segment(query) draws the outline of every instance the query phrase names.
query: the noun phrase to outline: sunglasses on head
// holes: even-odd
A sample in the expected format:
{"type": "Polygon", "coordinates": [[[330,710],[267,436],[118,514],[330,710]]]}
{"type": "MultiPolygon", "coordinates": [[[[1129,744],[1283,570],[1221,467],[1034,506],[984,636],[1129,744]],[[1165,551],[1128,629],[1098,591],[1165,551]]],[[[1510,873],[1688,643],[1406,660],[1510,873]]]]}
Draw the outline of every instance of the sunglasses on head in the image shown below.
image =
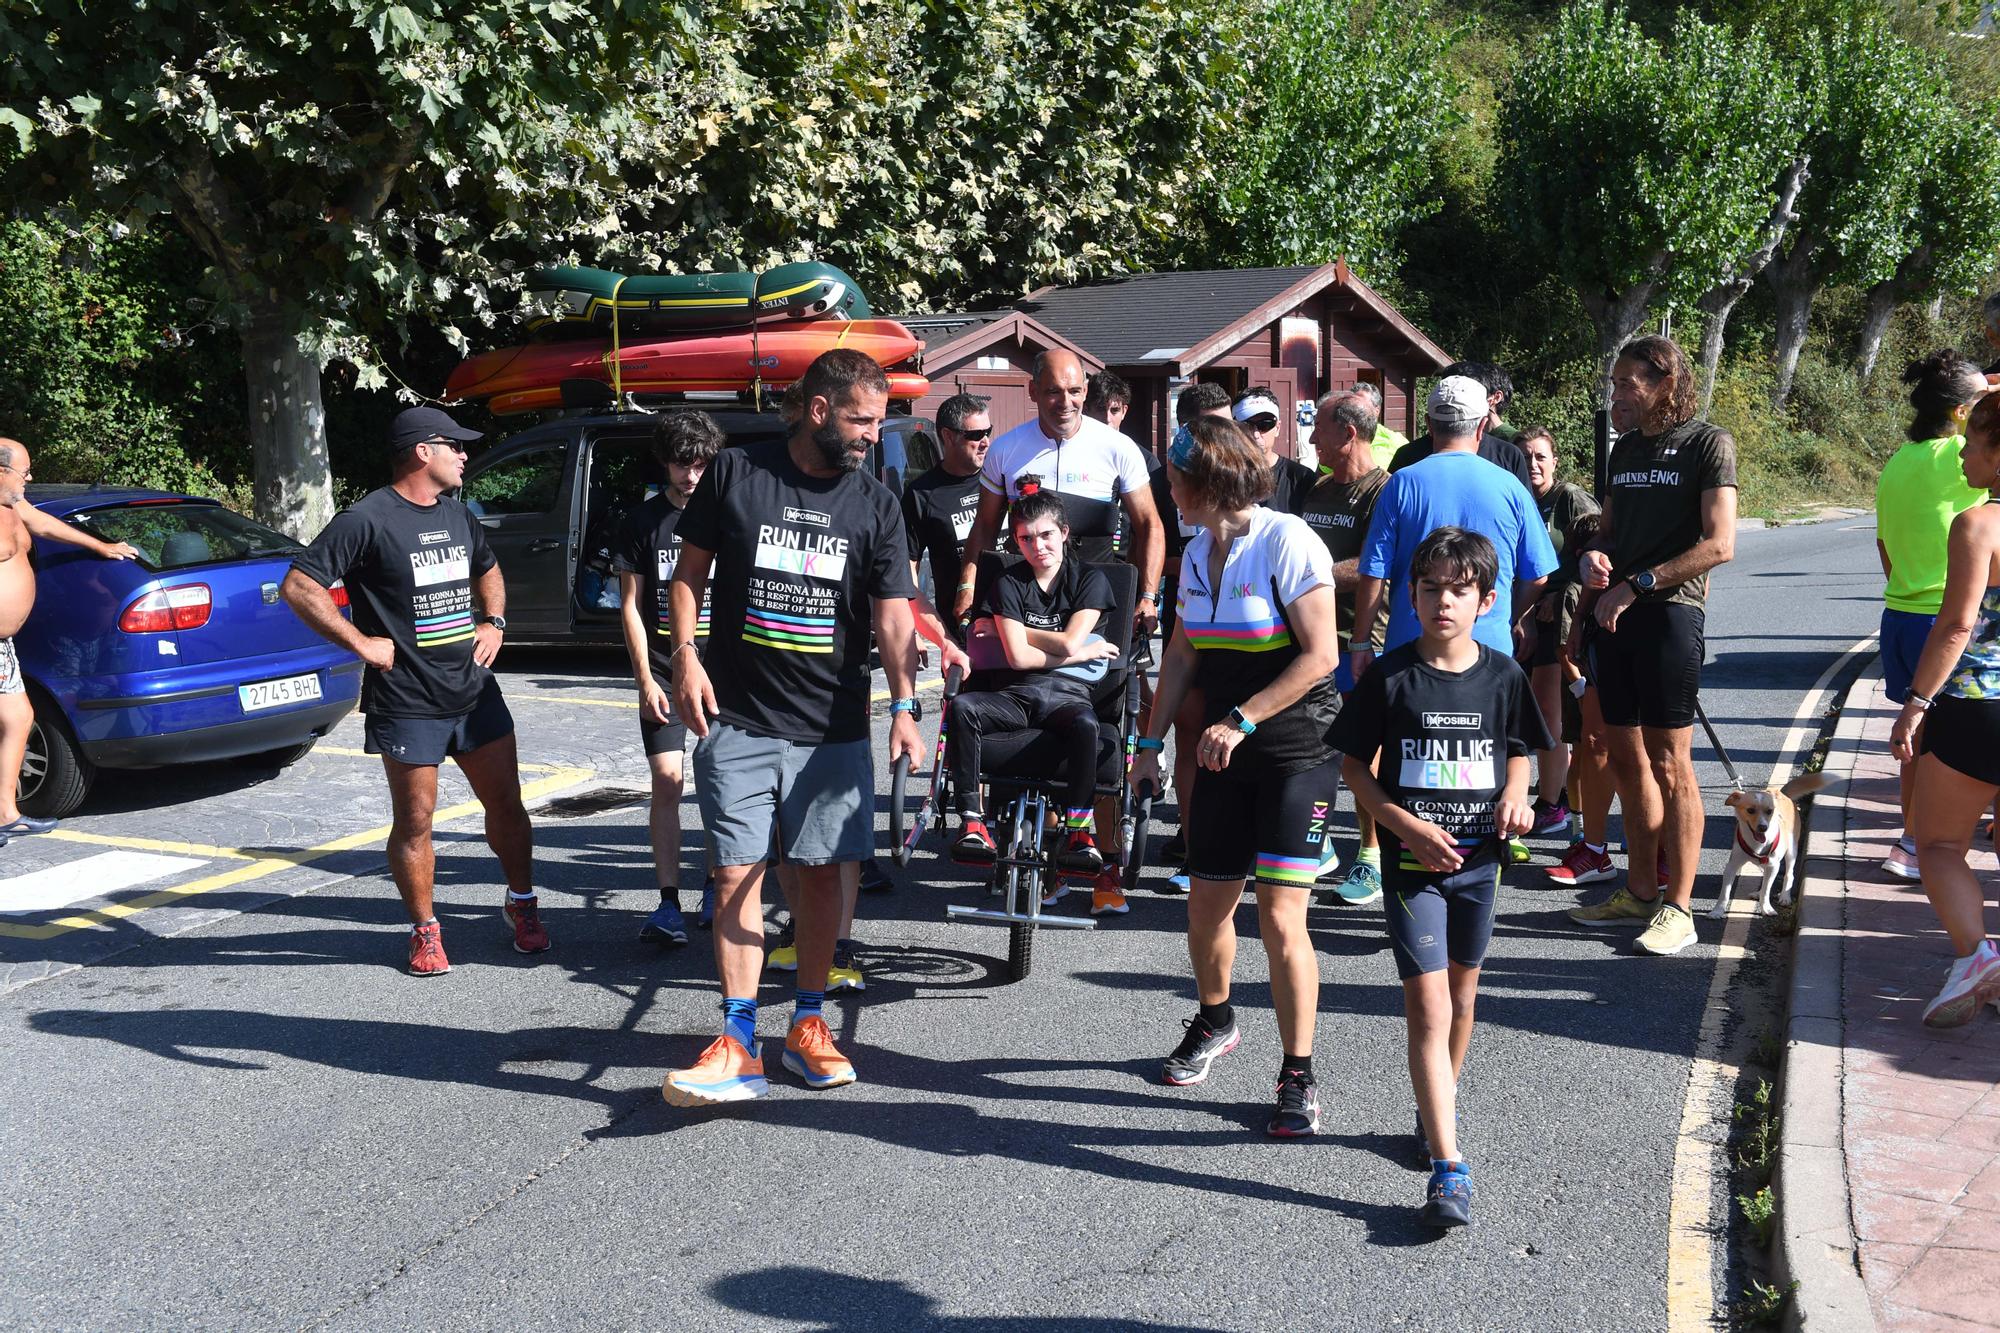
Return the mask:
{"type": "Polygon", "coordinates": [[[988,439],[993,434],[993,429],[989,427],[976,430],[962,430],[958,432],[963,440],[970,443],[977,443],[988,439]]]}

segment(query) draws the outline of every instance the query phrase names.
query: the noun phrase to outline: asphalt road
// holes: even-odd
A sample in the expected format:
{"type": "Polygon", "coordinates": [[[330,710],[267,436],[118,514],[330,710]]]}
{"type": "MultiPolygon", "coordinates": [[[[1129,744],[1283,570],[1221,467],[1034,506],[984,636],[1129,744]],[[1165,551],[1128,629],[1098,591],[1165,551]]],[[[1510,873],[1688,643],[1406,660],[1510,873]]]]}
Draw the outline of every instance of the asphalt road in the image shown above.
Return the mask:
{"type": "MultiPolygon", "coordinates": [[[[1029,980],[1005,985],[1000,930],[943,923],[943,905],[979,895],[929,847],[897,890],[862,902],[869,991],[827,1009],[862,1082],[813,1095],[773,1068],[772,1096],[719,1114],[675,1111],[658,1098],[660,1070],[692,1057],[718,1026],[707,937],[664,957],[633,938],[652,897],[641,809],[538,819],[538,873],[555,950],[527,961],[506,946],[495,869],[466,814],[442,830],[439,905],[454,972],[421,982],[399,972],[405,930],[378,848],[387,800],[351,719],[314,756],[282,775],[219,766],[113,779],[66,833],[0,850],[7,881],[118,851],[187,861],[118,896],[0,918],[1,1324],[16,1327],[603,1327],[1000,1329],[1058,1320],[1064,1328],[1655,1328],[1665,1323],[1668,1177],[1719,928],[1698,916],[1704,943],[1671,960],[1630,956],[1630,929],[1579,929],[1538,868],[1507,876],[1461,1106],[1461,1135],[1477,1181],[1477,1226],[1435,1241],[1414,1224],[1425,1177],[1407,1160],[1411,1116],[1398,988],[1377,909],[1314,909],[1323,980],[1317,1060],[1325,1117],[1317,1139],[1278,1144],[1261,1136],[1279,1056],[1252,911],[1242,912],[1237,994],[1246,1040],[1204,1086],[1173,1091],[1153,1079],[1192,1008],[1180,901],[1142,893],[1129,917],[1096,933],[1044,931],[1029,980]]],[[[1871,524],[1855,519],[1745,534],[1712,602],[1705,702],[1740,768],[1762,782],[1805,690],[1878,614],[1871,524]]],[[[641,785],[634,720],[617,658],[513,651],[501,660],[540,803],[578,789],[641,785]]],[[[1710,900],[1728,832],[1709,823],[1698,907],[1710,900]]],[[[790,988],[769,985],[766,1039],[783,1031],[790,988]]],[[[1699,740],[1703,782],[1727,786],[1699,740]]]]}

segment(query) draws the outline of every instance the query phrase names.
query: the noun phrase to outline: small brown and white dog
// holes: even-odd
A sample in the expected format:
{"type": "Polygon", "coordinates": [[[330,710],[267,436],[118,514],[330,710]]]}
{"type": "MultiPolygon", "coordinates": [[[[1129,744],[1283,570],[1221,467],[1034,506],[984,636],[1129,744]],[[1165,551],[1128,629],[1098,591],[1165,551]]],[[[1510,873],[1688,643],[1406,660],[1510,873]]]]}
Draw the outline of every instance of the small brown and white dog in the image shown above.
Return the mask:
{"type": "Polygon", "coordinates": [[[1734,812],[1733,841],[1716,902],[1707,915],[1713,919],[1727,916],[1737,879],[1746,867],[1755,864],[1761,871],[1761,890],[1756,915],[1767,916],[1792,902],[1798,852],[1797,799],[1827,787],[1833,780],[1817,772],[1798,775],[1781,787],[1741,791],[1731,794],[1725,802],[1734,812]]]}

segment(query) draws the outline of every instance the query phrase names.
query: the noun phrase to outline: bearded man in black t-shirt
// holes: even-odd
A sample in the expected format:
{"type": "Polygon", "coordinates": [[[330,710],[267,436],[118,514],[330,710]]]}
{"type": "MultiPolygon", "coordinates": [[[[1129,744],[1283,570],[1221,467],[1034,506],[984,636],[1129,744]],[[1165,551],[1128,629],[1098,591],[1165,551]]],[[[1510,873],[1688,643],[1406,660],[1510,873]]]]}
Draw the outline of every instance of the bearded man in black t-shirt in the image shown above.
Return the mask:
{"type": "Polygon", "coordinates": [[[353,652],[366,664],[360,708],[367,717],[363,748],[382,756],[392,798],[393,822],[387,849],[391,872],[414,925],[408,963],[412,975],[429,976],[450,971],[433,911],[434,853],[431,836],[438,767],[448,755],[457,762],[485,810],[485,833],[509,884],[504,910],[518,952],[537,953],[550,947],[531,881],[532,828],[520,798],[514,724],[491,669],[506,629],[504,579],[479,521],[448,495],[462,483],[466,442],[483,438],[435,408],[417,407],[398,414],[388,431],[393,481],[339,514],[292,565],[281,592],[303,622],[332,642],[353,652]],[[352,605],[353,622],[342,616],[330,590],[341,583],[352,605]]]}
{"type": "Polygon", "coordinates": [[[667,1073],[662,1094],[675,1105],[708,1105],[759,1097],[768,1090],[756,1034],[757,986],[763,966],[763,874],[774,842],[797,875],[793,908],[798,990],[782,1063],[814,1090],[853,1083],[855,1069],[835,1045],[821,1012],[842,915],[841,865],[861,861],[873,848],[875,783],[869,736],[871,621],[891,695],[890,757],[920,758],[913,686],[913,584],[896,498],[862,467],[887,412],[888,378],[867,355],[843,348],[818,357],[802,380],[800,421],[789,439],[724,450],[707,471],[680,520],[681,551],[670,590],[675,710],[697,736],[693,769],[718,887],[713,931],[724,998],[724,1030],[692,1066],[667,1073]],[[714,632],[704,655],[695,652],[700,603],[712,586],[714,632]]]}

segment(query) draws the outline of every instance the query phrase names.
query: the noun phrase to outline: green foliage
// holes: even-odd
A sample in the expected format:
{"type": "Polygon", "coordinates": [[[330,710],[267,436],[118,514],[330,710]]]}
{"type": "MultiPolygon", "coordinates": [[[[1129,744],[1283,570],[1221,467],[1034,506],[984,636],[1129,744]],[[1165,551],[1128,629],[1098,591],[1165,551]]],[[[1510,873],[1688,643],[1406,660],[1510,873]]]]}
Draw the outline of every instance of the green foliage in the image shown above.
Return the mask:
{"type": "Polygon", "coordinates": [[[1437,22],[1427,0],[1269,0],[1256,21],[1243,130],[1216,145],[1227,154],[1203,263],[1254,266],[1326,263],[1343,254],[1356,269],[1372,275],[1394,268],[1403,229],[1442,206],[1432,183],[1438,146],[1466,117],[1454,105],[1468,84],[1450,62],[1457,33],[1437,22]]]}
{"type": "Polygon", "coordinates": [[[1776,1224],[1776,1201],[1771,1186],[1765,1185],[1752,1194],[1739,1194],[1736,1201],[1745,1219],[1752,1228],[1756,1243],[1760,1247],[1768,1247],[1776,1224]]]}
{"type": "Polygon", "coordinates": [[[1777,1328],[1781,1326],[1785,1307],[1799,1286],[1795,1280],[1780,1287],[1760,1281],[1751,1281],[1743,1299],[1732,1304],[1729,1314],[1730,1327],[1737,1329],[1777,1328]]]}

